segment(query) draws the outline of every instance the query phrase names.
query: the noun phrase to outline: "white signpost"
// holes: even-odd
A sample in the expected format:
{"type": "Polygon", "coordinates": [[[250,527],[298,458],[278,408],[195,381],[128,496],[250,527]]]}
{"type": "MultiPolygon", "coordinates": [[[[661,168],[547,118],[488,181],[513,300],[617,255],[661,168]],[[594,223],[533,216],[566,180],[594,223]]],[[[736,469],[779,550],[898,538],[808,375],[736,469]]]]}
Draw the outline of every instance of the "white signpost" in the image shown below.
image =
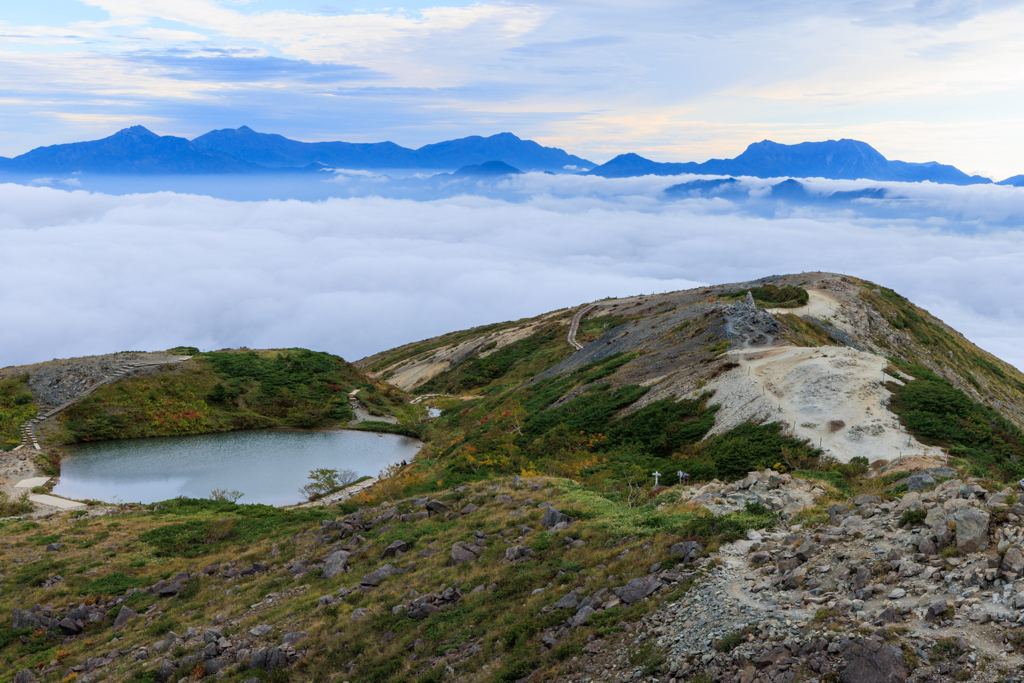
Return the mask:
{"type": "Polygon", "coordinates": [[[655,478],[655,488],[659,487],[658,486],[658,482],[660,475],[661,477],[660,472],[655,471],[657,472],[652,473],[655,478]]]}

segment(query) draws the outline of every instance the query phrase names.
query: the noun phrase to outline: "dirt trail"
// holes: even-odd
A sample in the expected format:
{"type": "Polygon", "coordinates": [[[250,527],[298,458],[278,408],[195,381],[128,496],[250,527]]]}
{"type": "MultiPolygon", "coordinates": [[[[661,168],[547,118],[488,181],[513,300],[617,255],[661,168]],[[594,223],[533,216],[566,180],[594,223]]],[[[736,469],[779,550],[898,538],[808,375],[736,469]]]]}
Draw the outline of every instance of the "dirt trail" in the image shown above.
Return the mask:
{"type": "MultiPolygon", "coordinates": [[[[867,457],[870,461],[917,457],[941,458],[941,450],[921,444],[902,431],[896,418],[885,405],[891,393],[881,385],[886,359],[856,349],[837,347],[786,347],[769,348],[762,351],[742,350],[730,352],[730,356],[739,366],[715,379],[708,387],[716,391],[715,401],[723,405],[711,435],[723,432],[744,421],[777,421],[785,424],[797,438],[808,439],[841,462],[848,462],[855,456],[867,457]]],[[[885,381],[900,381],[885,375],[885,381]]]]}

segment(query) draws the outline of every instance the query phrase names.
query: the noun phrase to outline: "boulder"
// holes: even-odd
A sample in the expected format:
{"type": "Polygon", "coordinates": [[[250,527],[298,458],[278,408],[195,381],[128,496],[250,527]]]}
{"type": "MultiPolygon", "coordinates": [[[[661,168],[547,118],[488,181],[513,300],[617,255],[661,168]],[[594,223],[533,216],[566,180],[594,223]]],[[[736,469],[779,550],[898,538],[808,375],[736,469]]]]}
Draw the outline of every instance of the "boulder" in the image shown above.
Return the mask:
{"type": "Polygon", "coordinates": [[[674,544],[670,547],[670,553],[673,558],[678,559],[679,562],[684,564],[694,562],[704,549],[702,545],[695,541],[687,541],[674,544]]]}
{"type": "Polygon", "coordinates": [[[173,663],[165,659],[164,659],[158,668],[156,674],[157,681],[164,683],[173,679],[178,669],[173,663]]]}
{"type": "Polygon", "coordinates": [[[761,566],[767,563],[771,560],[771,556],[769,552],[765,551],[759,551],[749,556],[749,563],[753,566],[761,566]]]}
{"type": "Polygon", "coordinates": [[[935,602],[930,605],[924,617],[925,621],[932,622],[945,619],[948,607],[947,603],[944,599],[935,602]]]}
{"type": "Polygon", "coordinates": [[[867,586],[871,578],[871,572],[865,565],[859,565],[856,570],[853,580],[854,591],[862,589],[867,586]]]}
{"type": "Polygon", "coordinates": [[[989,514],[975,508],[961,508],[953,513],[952,519],[956,524],[956,541],[958,550],[962,553],[972,553],[984,550],[988,544],[988,532],[989,514]]]}
{"type": "Polygon", "coordinates": [[[921,507],[920,498],[919,494],[913,491],[908,491],[902,498],[896,508],[897,513],[901,513],[906,510],[911,509],[916,509],[921,507]]]}
{"type": "Polygon", "coordinates": [[[266,624],[261,624],[256,626],[250,630],[250,634],[254,637],[261,637],[267,635],[273,631],[273,627],[266,624]]]}
{"type": "Polygon", "coordinates": [[[395,557],[400,553],[408,552],[410,548],[409,543],[403,540],[397,540],[393,542],[382,552],[381,559],[395,557]]]}
{"type": "Polygon", "coordinates": [[[451,561],[452,565],[456,565],[473,561],[478,557],[475,551],[475,546],[462,542],[456,542],[451,549],[451,561]]]}
{"type": "Polygon", "coordinates": [[[325,579],[331,579],[348,571],[348,561],[350,557],[350,553],[342,550],[339,550],[327,556],[325,560],[325,565],[321,576],[325,579]]]}
{"type": "Polygon", "coordinates": [[[36,680],[36,678],[32,671],[28,669],[23,669],[17,673],[13,679],[14,683],[34,683],[36,680]]]}
{"type": "Polygon", "coordinates": [[[1018,547],[1010,547],[1005,553],[1002,560],[1001,567],[1004,572],[1010,572],[1019,578],[1024,570],[1024,556],[1018,547]]]}
{"type": "Polygon", "coordinates": [[[282,642],[282,646],[293,646],[297,643],[305,638],[308,634],[306,631],[298,631],[294,632],[287,632],[283,635],[282,642]]]}
{"type": "Polygon", "coordinates": [[[908,488],[908,491],[919,491],[930,490],[935,487],[935,479],[928,474],[918,474],[907,477],[904,482],[908,488]]]}
{"type": "Polygon", "coordinates": [[[469,503],[460,510],[460,514],[464,515],[472,513],[478,511],[479,509],[475,504],[469,503]]]}
{"type": "Polygon", "coordinates": [[[793,570],[786,575],[783,581],[783,590],[793,590],[802,586],[806,576],[806,568],[802,566],[793,570]]]}
{"type": "Polygon", "coordinates": [[[848,663],[841,676],[842,683],[905,683],[910,672],[902,651],[899,647],[881,643],[877,641],[856,639],[856,641],[848,641],[842,648],[842,652],[848,663]]]}
{"type": "Polygon", "coordinates": [[[923,536],[918,543],[918,551],[923,554],[929,556],[933,556],[937,554],[938,550],[935,542],[928,536],[923,536]]]}
{"type": "Polygon", "coordinates": [[[546,507],[541,522],[544,527],[550,529],[561,523],[570,524],[574,521],[571,517],[559,511],[553,507],[546,507]]]}
{"type": "Polygon", "coordinates": [[[532,549],[522,546],[517,545],[507,549],[505,555],[505,560],[509,562],[521,562],[529,560],[535,553],[532,549]]]}
{"type": "Polygon", "coordinates": [[[425,505],[428,511],[434,514],[443,514],[449,511],[449,507],[439,501],[435,500],[429,500],[425,505]]]}
{"type": "Polygon", "coordinates": [[[128,622],[128,621],[136,617],[137,613],[133,610],[123,605],[114,622],[113,627],[114,630],[121,630],[128,622]]]}
{"type": "Polygon", "coordinates": [[[662,585],[654,575],[631,579],[625,586],[612,589],[612,593],[624,603],[631,604],[648,596],[662,587],[662,585]]]}
{"type": "Polygon", "coordinates": [[[25,610],[13,608],[13,626],[14,630],[27,629],[37,630],[35,629],[50,630],[57,628],[59,623],[57,619],[51,618],[44,615],[25,610]]]}
{"type": "Polygon", "coordinates": [[[580,601],[579,591],[573,590],[554,603],[553,608],[556,609],[571,609],[576,608],[580,601]]]}
{"type": "Polygon", "coordinates": [[[946,515],[940,507],[937,506],[928,511],[925,520],[925,525],[934,530],[945,528],[947,525],[947,520],[946,515]]]}
{"type": "Polygon", "coordinates": [[[574,628],[581,626],[587,622],[589,618],[596,611],[591,607],[584,604],[569,621],[569,625],[574,628]]]}
{"type": "Polygon", "coordinates": [[[386,564],[373,572],[363,577],[360,581],[361,585],[366,586],[377,586],[385,579],[395,573],[394,567],[390,564],[386,564]]]}
{"type": "Polygon", "coordinates": [[[283,651],[279,648],[274,648],[263,648],[253,654],[250,659],[249,666],[250,669],[262,668],[268,671],[287,665],[287,657],[283,651]]]}

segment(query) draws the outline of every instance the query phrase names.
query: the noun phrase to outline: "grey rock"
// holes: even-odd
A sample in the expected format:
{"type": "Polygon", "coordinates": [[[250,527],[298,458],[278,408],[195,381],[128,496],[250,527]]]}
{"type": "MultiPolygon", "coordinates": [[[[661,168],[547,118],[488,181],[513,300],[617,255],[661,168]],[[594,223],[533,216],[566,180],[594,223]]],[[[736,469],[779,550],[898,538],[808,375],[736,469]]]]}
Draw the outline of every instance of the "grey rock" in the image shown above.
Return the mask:
{"type": "Polygon", "coordinates": [[[624,603],[631,604],[650,595],[662,587],[664,585],[653,576],[647,576],[630,580],[625,586],[612,589],[612,593],[624,603]]]}
{"type": "Polygon", "coordinates": [[[975,508],[962,508],[955,511],[952,516],[953,520],[956,524],[956,538],[957,548],[963,553],[971,553],[978,552],[988,547],[988,532],[989,514],[975,508]]]}
{"type": "Polygon", "coordinates": [[[57,628],[59,623],[57,619],[52,618],[25,610],[13,608],[13,628],[17,630],[24,629],[36,629],[51,630],[57,628]]]}
{"type": "Polygon", "coordinates": [[[478,511],[479,509],[475,504],[469,503],[460,510],[460,514],[464,515],[467,514],[478,511]]]}
{"type": "Polygon", "coordinates": [[[368,612],[365,608],[356,608],[351,615],[350,620],[354,622],[361,620],[367,616],[368,612]]]}
{"type": "Polygon", "coordinates": [[[177,671],[177,667],[171,662],[165,659],[157,670],[156,676],[158,681],[161,683],[165,683],[170,680],[171,680],[177,671]]]}
{"type": "Polygon", "coordinates": [[[267,635],[273,631],[273,627],[266,624],[261,624],[256,626],[250,630],[250,634],[254,637],[261,637],[267,635]]]}
{"type": "Polygon", "coordinates": [[[695,541],[687,541],[674,544],[670,547],[670,554],[673,558],[677,558],[680,563],[691,563],[695,561],[698,556],[702,553],[704,549],[702,545],[695,541]]]}
{"type": "Polygon", "coordinates": [[[60,550],[63,544],[60,543],[53,543],[46,545],[46,552],[56,552],[60,550]]]}
{"type": "Polygon", "coordinates": [[[363,577],[360,582],[363,586],[377,586],[385,579],[395,573],[394,567],[390,564],[386,564],[373,572],[363,577]]]}
{"type": "Polygon", "coordinates": [[[927,512],[925,523],[928,527],[934,530],[944,529],[947,525],[947,518],[943,510],[938,505],[927,512]]]}
{"type": "Polygon", "coordinates": [[[114,622],[113,627],[114,630],[119,630],[125,627],[128,621],[138,616],[135,611],[123,605],[114,622]]]}
{"type": "Polygon", "coordinates": [[[591,606],[583,606],[578,611],[569,621],[569,625],[575,628],[587,623],[590,617],[595,611],[591,606]]]}
{"type": "Polygon", "coordinates": [[[507,549],[505,555],[505,560],[509,562],[521,562],[529,560],[535,553],[532,549],[522,546],[517,545],[507,549]]]}
{"type": "Polygon", "coordinates": [[[327,556],[325,560],[325,565],[321,576],[325,579],[331,579],[348,571],[348,561],[351,555],[348,551],[339,550],[327,556]]]}
{"type": "Polygon", "coordinates": [[[296,632],[287,632],[283,635],[282,642],[282,646],[288,645],[293,646],[304,638],[309,634],[305,631],[298,631],[296,632]]]}
{"type": "Polygon", "coordinates": [[[544,527],[550,529],[561,523],[570,524],[574,521],[571,517],[559,511],[553,507],[546,507],[541,522],[544,527]]]}
{"type": "Polygon", "coordinates": [[[1024,571],[1024,554],[1021,553],[1020,549],[1014,546],[1007,549],[1002,560],[1001,567],[1004,572],[1010,572],[1019,577],[1024,571]]]}
{"type": "Polygon", "coordinates": [[[935,487],[935,479],[931,476],[927,474],[916,474],[908,477],[903,481],[907,486],[909,491],[919,491],[930,490],[935,487]]]}
{"type": "Polygon", "coordinates": [[[929,606],[925,616],[925,620],[931,622],[938,620],[944,619],[948,608],[947,602],[943,599],[935,602],[929,606]]]}
{"type": "Polygon", "coordinates": [[[841,650],[848,663],[841,677],[842,683],[904,683],[910,674],[902,650],[896,646],[858,639],[857,641],[851,641],[841,650]]]}
{"type": "Polygon", "coordinates": [[[554,603],[553,607],[556,609],[571,609],[576,608],[580,601],[579,591],[573,590],[554,603]]]}
{"type": "Polygon", "coordinates": [[[477,557],[474,547],[463,542],[456,542],[451,549],[451,561],[454,566],[462,563],[474,561],[477,557]]]}
{"type": "Polygon", "coordinates": [[[32,671],[28,669],[23,669],[16,674],[14,678],[14,683],[34,683],[36,680],[36,678],[32,671]]]}
{"type": "Polygon", "coordinates": [[[393,542],[382,552],[381,559],[395,557],[400,553],[408,552],[410,548],[409,543],[403,540],[397,540],[393,542]]]}
{"type": "Polygon", "coordinates": [[[431,500],[426,503],[425,507],[431,512],[435,514],[443,514],[449,511],[448,506],[441,502],[436,500],[431,500]]]}

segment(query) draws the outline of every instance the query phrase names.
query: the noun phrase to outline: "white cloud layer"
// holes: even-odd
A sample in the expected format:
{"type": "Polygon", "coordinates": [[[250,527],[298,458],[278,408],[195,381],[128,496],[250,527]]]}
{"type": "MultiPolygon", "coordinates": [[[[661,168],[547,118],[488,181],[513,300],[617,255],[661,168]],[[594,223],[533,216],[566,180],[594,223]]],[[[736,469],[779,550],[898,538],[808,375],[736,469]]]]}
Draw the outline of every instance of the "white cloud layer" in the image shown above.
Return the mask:
{"type": "MultiPolygon", "coordinates": [[[[593,192],[601,180],[568,192],[563,179],[532,175],[515,182],[533,184],[531,197],[515,202],[473,195],[422,202],[378,197],[334,198],[319,202],[283,201],[237,202],[172,193],[114,196],[41,187],[0,185],[0,242],[3,246],[4,284],[0,291],[2,366],[61,357],[188,344],[203,348],[300,346],[331,351],[352,360],[399,344],[466,327],[527,316],[604,297],[675,290],[703,284],[741,281],[771,274],[819,270],[850,273],[889,286],[932,311],[977,344],[1024,368],[1024,283],[1019,276],[1024,233],[1016,228],[956,233],[929,219],[882,220],[860,217],[848,211],[802,210],[771,218],[732,211],[720,200],[659,201],[652,187],[665,179],[608,181],[606,194],[593,192]]],[[[982,205],[984,196],[959,187],[935,213],[954,212],[958,204],[982,205]]]]}

